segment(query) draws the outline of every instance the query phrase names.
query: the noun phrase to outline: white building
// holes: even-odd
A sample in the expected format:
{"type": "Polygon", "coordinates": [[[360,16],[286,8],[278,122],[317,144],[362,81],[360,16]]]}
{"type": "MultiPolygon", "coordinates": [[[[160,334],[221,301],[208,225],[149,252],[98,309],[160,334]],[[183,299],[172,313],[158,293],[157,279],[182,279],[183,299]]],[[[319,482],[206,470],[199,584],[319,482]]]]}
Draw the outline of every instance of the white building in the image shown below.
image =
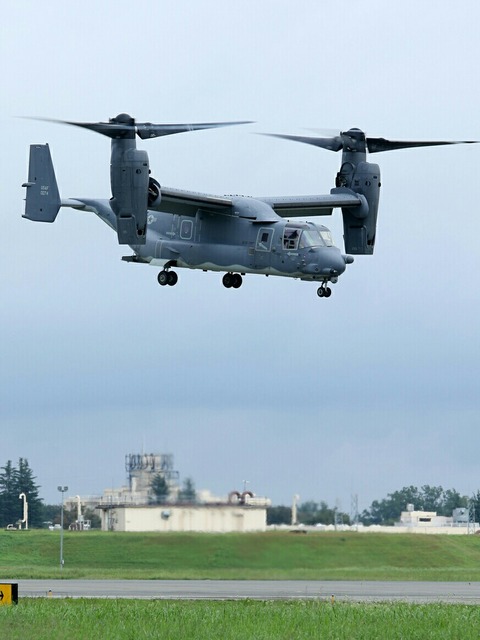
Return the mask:
{"type": "Polygon", "coordinates": [[[79,514],[82,507],[96,510],[101,516],[102,530],[109,531],[163,532],[168,531],[229,532],[239,531],[266,531],[266,511],[270,503],[269,499],[257,497],[250,491],[232,491],[228,497],[218,497],[206,490],[198,492],[191,503],[178,502],[179,492],[179,473],[174,468],[172,454],[127,454],[124,459],[128,478],[128,485],[115,489],[105,489],[102,496],[71,497],[65,501],[66,508],[78,504],[79,514]],[[156,497],[152,489],[152,482],[156,476],[164,477],[169,489],[168,499],[160,505],[155,504],[156,497]]]}
{"type": "Polygon", "coordinates": [[[451,526],[453,522],[452,517],[438,516],[436,512],[418,511],[412,510],[402,511],[400,518],[400,522],[394,524],[395,526],[406,527],[426,527],[424,526],[433,527],[431,526],[440,527],[451,526]]]}
{"type": "Polygon", "coordinates": [[[216,533],[258,531],[266,531],[266,514],[267,504],[265,500],[263,506],[244,504],[219,504],[179,505],[175,504],[159,505],[150,505],[100,504],[97,508],[101,515],[102,525],[102,530],[138,532],[212,532],[216,533]]]}

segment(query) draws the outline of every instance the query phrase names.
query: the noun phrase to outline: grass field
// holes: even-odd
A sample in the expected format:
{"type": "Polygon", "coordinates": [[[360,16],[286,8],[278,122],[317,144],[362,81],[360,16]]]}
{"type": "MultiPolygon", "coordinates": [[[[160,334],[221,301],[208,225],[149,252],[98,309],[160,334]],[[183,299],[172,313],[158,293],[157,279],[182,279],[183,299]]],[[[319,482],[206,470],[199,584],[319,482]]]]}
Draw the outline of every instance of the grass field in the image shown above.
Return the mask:
{"type": "Polygon", "coordinates": [[[348,604],[304,601],[286,602],[271,601],[215,602],[132,601],[124,600],[34,600],[21,600],[18,606],[0,607],[0,635],[11,640],[73,638],[80,640],[100,637],[104,640],[117,639],[146,639],[233,640],[248,639],[263,640],[324,639],[387,640],[446,639],[477,640],[480,635],[480,617],[477,607],[470,605],[348,604]]]}
{"type": "MultiPolygon", "coordinates": [[[[65,568],[59,569],[59,533],[47,531],[12,532],[0,531],[0,581],[27,578],[261,579],[451,580],[480,581],[480,538],[476,536],[438,536],[338,533],[317,533],[301,535],[279,532],[259,534],[148,534],[89,532],[65,532],[64,541],[65,568]]],[[[480,614],[477,606],[436,604],[420,605],[401,603],[361,604],[324,601],[201,601],[187,602],[158,600],[30,599],[20,597],[18,606],[0,607],[0,637],[12,640],[30,638],[38,640],[71,638],[136,639],[149,638],[202,640],[283,639],[421,639],[459,638],[467,640],[480,638],[480,614]]]]}
{"type": "Polygon", "coordinates": [[[59,569],[59,532],[33,531],[0,532],[0,581],[24,578],[155,579],[291,579],[414,580],[480,581],[480,536],[445,536],[396,534],[316,533],[302,535],[280,532],[253,534],[149,534],[96,532],[64,532],[64,570],[59,569]]]}

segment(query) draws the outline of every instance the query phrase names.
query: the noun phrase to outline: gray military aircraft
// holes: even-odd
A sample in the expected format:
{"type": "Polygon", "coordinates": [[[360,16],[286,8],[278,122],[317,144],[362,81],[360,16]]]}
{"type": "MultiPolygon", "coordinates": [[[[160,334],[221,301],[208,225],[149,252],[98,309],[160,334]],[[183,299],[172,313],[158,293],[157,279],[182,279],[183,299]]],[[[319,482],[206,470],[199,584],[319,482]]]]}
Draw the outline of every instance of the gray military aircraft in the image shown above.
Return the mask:
{"type": "Polygon", "coordinates": [[[178,277],[173,268],[185,268],[224,272],[222,283],[227,288],[240,288],[244,274],[278,275],[319,283],[318,297],[330,297],[331,286],[353,261],[353,254],[374,254],[380,187],[380,170],[378,165],[367,162],[367,154],[396,149],[474,142],[420,141],[397,141],[368,137],[356,127],[331,137],[305,137],[272,134],[279,138],[311,144],[333,151],[342,151],[341,167],[336,177],[335,187],[327,195],[261,197],[208,195],[161,186],[150,174],[147,151],[136,149],[136,135],[143,139],[246,122],[167,125],[137,122],[127,114],[120,114],[107,122],[91,123],[56,121],[89,129],[111,138],[111,199],[75,198],[64,199],[60,197],[48,143],[31,145],[28,181],[21,186],[27,187],[25,219],[53,223],[61,206],[93,212],[116,231],[119,243],[130,245],[134,255],[122,257],[124,261],[159,266],[158,283],[163,286],[177,284],[178,277]],[[343,217],[345,253],[335,246],[330,231],[324,226],[300,218],[332,214],[333,208],[341,208],[343,217]]]}

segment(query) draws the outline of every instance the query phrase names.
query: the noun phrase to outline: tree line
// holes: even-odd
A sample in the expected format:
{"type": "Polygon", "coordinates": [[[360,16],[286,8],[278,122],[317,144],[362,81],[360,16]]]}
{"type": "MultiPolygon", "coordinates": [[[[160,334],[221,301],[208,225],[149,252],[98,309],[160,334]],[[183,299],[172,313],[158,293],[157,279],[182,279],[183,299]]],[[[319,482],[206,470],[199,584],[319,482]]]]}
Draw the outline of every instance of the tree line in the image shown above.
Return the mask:
{"type": "MultiPolygon", "coordinates": [[[[454,509],[473,505],[475,522],[480,522],[480,489],[471,497],[461,494],[455,489],[448,489],[444,490],[442,486],[435,486],[425,485],[421,487],[408,486],[389,494],[381,500],[374,500],[369,508],[357,515],[359,522],[365,525],[379,524],[384,525],[391,525],[399,521],[402,511],[407,511],[407,505],[412,504],[415,510],[435,512],[442,516],[451,516],[454,509]]],[[[356,514],[346,514],[324,502],[307,501],[297,506],[297,523],[306,525],[325,524],[351,524],[351,520],[356,514]]],[[[267,524],[291,524],[292,514],[292,508],[287,506],[272,506],[267,509],[267,524]]]]}
{"type": "Polygon", "coordinates": [[[42,501],[39,497],[39,487],[34,480],[36,480],[26,458],[19,458],[17,467],[14,466],[10,460],[0,470],[0,526],[4,527],[10,524],[17,524],[23,517],[23,502],[19,497],[23,492],[27,497],[29,526],[41,526],[42,518],[43,505],[42,501]]]}
{"type": "Polygon", "coordinates": [[[471,498],[465,495],[461,495],[456,489],[450,489],[444,490],[442,486],[435,486],[425,485],[420,488],[413,486],[404,487],[400,490],[388,494],[385,499],[373,501],[369,509],[364,510],[360,516],[360,521],[366,525],[377,524],[390,525],[399,520],[402,511],[406,510],[409,504],[413,505],[415,510],[434,512],[441,516],[451,516],[454,509],[469,506],[469,500],[473,500],[476,514],[475,521],[479,523],[480,511],[480,492],[471,498]]]}
{"type": "MultiPolygon", "coordinates": [[[[368,508],[358,515],[358,521],[365,525],[379,524],[384,525],[391,525],[400,519],[401,512],[406,510],[408,504],[412,504],[416,510],[435,512],[439,515],[450,516],[455,508],[473,506],[475,522],[480,522],[480,490],[470,497],[461,494],[455,489],[445,489],[441,486],[424,485],[420,488],[410,485],[389,494],[381,500],[374,500],[368,508]]],[[[56,524],[60,522],[60,505],[45,505],[39,495],[40,488],[26,458],[19,458],[17,467],[9,460],[0,470],[0,527],[5,527],[9,524],[17,525],[23,517],[23,502],[19,497],[22,493],[27,495],[29,528],[41,527],[49,523],[56,524]]],[[[325,524],[351,524],[352,515],[330,506],[325,502],[308,501],[297,505],[297,523],[306,525],[325,524]]],[[[267,524],[291,524],[292,516],[291,506],[271,506],[267,510],[267,524]]],[[[159,474],[153,478],[151,487],[154,501],[159,505],[169,499],[170,487],[163,475],[159,474]]],[[[197,496],[192,478],[186,478],[176,500],[181,503],[195,503],[197,496]]],[[[76,520],[76,508],[64,511],[65,527],[76,520]]],[[[93,526],[99,526],[100,519],[93,511],[85,511],[84,517],[91,520],[93,526]]]]}
{"type": "MultiPolygon", "coordinates": [[[[326,502],[322,501],[318,503],[314,501],[308,501],[297,505],[297,524],[308,525],[325,524],[323,525],[340,524],[350,524],[350,516],[336,508],[328,506],[326,502]]],[[[292,518],[292,508],[285,506],[272,506],[267,508],[267,525],[287,524],[291,524],[292,518]]]]}
{"type": "MultiPolygon", "coordinates": [[[[167,502],[171,493],[171,487],[162,473],[158,473],[153,478],[150,486],[152,493],[152,503],[161,504],[167,502]]],[[[194,481],[189,477],[183,481],[182,487],[178,492],[175,502],[192,504],[196,503],[197,499],[194,481]]]]}
{"type": "MultiPolygon", "coordinates": [[[[4,528],[10,525],[18,526],[23,519],[23,499],[18,498],[21,494],[25,494],[28,505],[28,528],[42,528],[50,524],[60,524],[60,504],[45,504],[39,496],[40,487],[36,482],[36,478],[26,458],[20,458],[16,467],[10,459],[0,470],[0,527],[4,528]]],[[[69,509],[64,509],[64,524],[65,528],[76,521],[77,515],[76,506],[69,509]]],[[[100,517],[91,510],[84,510],[84,520],[91,520],[92,526],[100,527],[100,517]]],[[[22,529],[26,525],[22,523],[22,529]]]]}

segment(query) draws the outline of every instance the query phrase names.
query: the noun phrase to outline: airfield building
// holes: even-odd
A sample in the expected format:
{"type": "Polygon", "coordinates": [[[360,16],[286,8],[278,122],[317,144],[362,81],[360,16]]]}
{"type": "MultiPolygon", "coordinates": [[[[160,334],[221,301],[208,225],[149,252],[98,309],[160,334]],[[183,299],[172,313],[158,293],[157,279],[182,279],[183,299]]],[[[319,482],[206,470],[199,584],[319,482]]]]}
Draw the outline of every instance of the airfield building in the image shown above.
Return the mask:
{"type": "Polygon", "coordinates": [[[179,473],[174,469],[173,454],[141,454],[126,454],[125,459],[125,468],[127,475],[127,485],[117,488],[105,489],[102,496],[72,497],[65,501],[67,509],[80,501],[84,508],[94,509],[100,514],[103,531],[112,531],[160,532],[169,531],[228,532],[255,531],[266,531],[267,509],[271,500],[256,497],[251,491],[232,491],[228,497],[215,497],[208,491],[197,492],[195,498],[187,503],[179,501],[179,473]],[[168,487],[168,498],[158,503],[157,497],[152,489],[152,482],[156,476],[163,477],[168,487]]]}
{"type": "Polygon", "coordinates": [[[96,508],[101,512],[102,530],[109,531],[162,532],[233,532],[266,531],[266,518],[267,500],[262,502],[253,503],[193,504],[141,505],[101,504],[96,508]]]}

